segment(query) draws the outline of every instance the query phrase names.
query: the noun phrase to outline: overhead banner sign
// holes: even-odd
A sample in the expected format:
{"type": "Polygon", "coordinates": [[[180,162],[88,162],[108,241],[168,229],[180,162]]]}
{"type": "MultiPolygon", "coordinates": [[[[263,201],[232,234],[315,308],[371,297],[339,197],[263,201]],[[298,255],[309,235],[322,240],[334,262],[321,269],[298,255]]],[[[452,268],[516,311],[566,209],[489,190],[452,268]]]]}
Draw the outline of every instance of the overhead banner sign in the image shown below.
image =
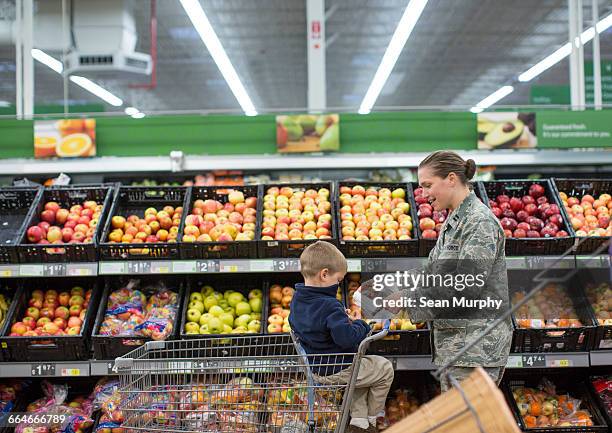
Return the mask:
{"type": "Polygon", "coordinates": [[[62,158],[79,157],[90,157],[96,155],[96,119],[62,119],[60,120],[38,120],[34,121],[34,154],[35,158],[41,158],[58,157],[62,158]]]}
{"type": "Polygon", "coordinates": [[[538,140],[536,130],[536,114],[533,112],[487,112],[477,114],[478,149],[485,149],[534,148],[538,146],[538,140]]]}
{"type": "Polygon", "coordinates": [[[277,146],[278,153],[290,153],[323,152],[338,151],[340,147],[339,114],[324,114],[322,115],[282,115],[276,116],[277,146]]]}
{"type": "Polygon", "coordinates": [[[565,112],[551,111],[538,111],[537,133],[540,147],[557,148],[590,147],[612,147],[612,111],[608,110],[600,111],[569,111],[565,112]]]}

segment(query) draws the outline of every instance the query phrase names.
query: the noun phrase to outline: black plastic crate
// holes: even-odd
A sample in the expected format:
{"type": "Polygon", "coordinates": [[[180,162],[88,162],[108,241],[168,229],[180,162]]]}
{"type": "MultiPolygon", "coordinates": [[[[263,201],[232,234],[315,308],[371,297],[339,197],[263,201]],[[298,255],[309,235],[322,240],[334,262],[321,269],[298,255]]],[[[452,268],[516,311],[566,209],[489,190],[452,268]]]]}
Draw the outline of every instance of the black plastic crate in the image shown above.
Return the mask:
{"type": "Polygon", "coordinates": [[[34,187],[8,187],[6,188],[0,188],[0,263],[17,263],[19,259],[18,247],[21,237],[21,233],[25,232],[25,224],[29,220],[34,208],[35,203],[37,203],[42,192],[42,188],[34,187]]]}
{"type": "Polygon", "coordinates": [[[244,275],[238,275],[217,274],[204,276],[191,277],[189,285],[189,296],[184,296],[180,329],[180,339],[202,339],[214,337],[232,337],[260,335],[264,334],[264,315],[267,298],[263,289],[262,282],[259,277],[250,278],[245,282],[244,275]],[[196,292],[200,292],[203,286],[209,286],[218,292],[223,293],[229,290],[242,293],[246,299],[250,290],[257,289],[261,289],[263,294],[262,303],[262,308],[260,321],[261,325],[258,332],[246,334],[187,334],[185,330],[185,326],[187,322],[187,312],[191,294],[196,292]]]}
{"type": "MultiPolygon", "coordinates": [[[[603,285],[608,287],[612,287],[609,278],[609,269],[601,269],[599,270],[590,270],[588,275],[584,272],[579,272],[574,279],[579,286],[584,288],[584,292],[589,312],[593,322],[596,326],[592,343],[591,350],[607,350],[612,349],[612,325],[607,325],[599,321],[596,315],[591,301],[590,290],[593,287],[603,285]],[[594,273],[600,274],[596,277],[594,273]]],[[[607,308],[610,311],[612,307],[607,308]]]]}
{"type": "Polygon", "coordinates": [[[89,337],[99,301],[99,292],[96,278],[85,277],[83,278],[55,279],[34,280],[30,279],[25,281],[16,299],[15,306],[9,319],[10,325],[5,328],[0,344],[6,345],[6,353],[9,360],[14,361],[21,361],[25,360],[40,361],[83,360],[89,359],[90,352],[89,337]],[[15,322],[24,317],[27,308],[31,293],[37,289],[45,291],[52,289],[58,292],[70,292],[71,288],[76,286],[84,288],[84,293],[91,289],[92,293],[79,335],[10,337],[10,328],[15,322]]]}
{"type": "Polygon", "coordinates": [[[112,243],[107,241],[112,228],[112,217],[118,215],[126,217],[131,214],[142,216],[147,208],[152,207],[160,209],[165,206],[182,207],[183,212],[179,229],[179,238],[185,215],[185,210],[189,191],[189,187],[128,187],[122,186],[117,189],[114,200],[107,217],[99,244],[99,250],[100,260],[125,260],[176,259],[180,258],[178,242],[134,243],[112,243]]]}
{"type": "MultiPolygon", "coordinates": [[[[385,338],[371,343],[368,349],[368,353],[380,355],[404,355],[427,354],[431,354],[431,344],[430,346],[431,330],[427,322],[424,327],[413,330],[390,330],[385,338]]],[[[347,306],[350,306],[349,291],[350,281],[346,277],[343,283],[344,291],[343,297],[347,306]]],[[[372,330],[379,332],[382,327],[382,321],[372,330]]]]}
{"type": "MultiPolygon", "coordinates": [[[[304,249],[310,244],[318,241],[318,239],[306,240],[261,240],[260,234],[258,244],[258,254],[260,258],[297,257],[299,257],[304,249]]],[[[264,197],[270,187],[290,187],[296,190],[302,190],[327,188],[329,191],[329,201],[331,205],[330,213],[331,217],[331,227],[330,231],[331,239],[323,239],[338,246],[336,223],[334,216],[337,212],[336,208],[334,184],[329,181],[324,183],[287,183],[265,184],[263,186],[262,193],[264,197]]],[[[263,210],[258,217],[258,222],[260,226],[260,230],[263,230],[262,224],[263,218],[263,210]]]]}
{"type": "MultiPolygon", "coordinates": [[[[19,279],[5,279],[0,281],[0,292],[4,297],[6,303],[10,298],[10,302],[7,309],[0,319],[0,337],[4,335],[8,335],[12,323],[10,319],[14,314],[14,312],[18,305],[18,302],[14,302],[20,297],[20,292],[22,289],[22,285],[19,279]]],[[[0,362],[5,361],[9,359],[9,354],[7,349],[0,340],[0,362]]]]}
{"type": "MultiPolygon", "coordinates": [[[[562,179],[552,178],[552,184],[555,189],[556,196],[561,200],[559,193],[562,192],[566,193],[568,197],[573,196],[581,196],[589,194],[595,197],[605,193],[612,194],[612,180],[606,179],[562,179]]],[[[576,246],[576,254],[585,254],[592,253],[611,238],[608,236],[599,236],[577,237],[576,246]]],[[[607,250],[602,253],[606,254],[607,250]]]]}
{"type": "Polygon", "coordinates": [[[183,259],[222,259],[226,258],[237,259],[250,259],[257,258],[257,249],[258,241],[261,237],[261,221],[260,217],[261,213],[262,198],[261,194],[262,186],[205,186],[191,187],[187,200],[185,210],[186,214],[180,229],[181,235],[180,250],[183,259]],[[191,212],[195,201],[199,199],[204,200],[210,199],[218,201],[224,204],[228,202],[228,193],[232,190],[242,191],[245,197],[254,197],[257,199],[255,229],[255,239],[250,241],[212,242],[198,242],[190,243],[182,241],[185,224],[185,219],[191,212]]]}
{"type": "Polygon", "coordinates": [[[419,250],[419,242],[416,226],[418,223],[412,186],[410,183],[368,182],[338,182],[335,186],[335,190],[336,212],[334,216],[337,232],[335,236],[338,238],[339,248],[347,257],[413,257],[418,256],[419,250]],[[358,185],[363,186],[366,190],[370,188],[380,189],[385,188],[392,190],[399,188],[404,189],[406,195],[405,200],[410,205],[409,214],[412,220],[413,226],[411,233],[412,239],[408,240],[380,241],[342,240],[341,214],[340,216],[341,203],[339,203],[340,191],[342,187],[353,187],[358,185]]]}
{"type": "Polygon", "coordinates": [[[21,263],[78,262],[92,262],[97,260],[97,247],[102,229],[112,198],[113,188],[109,184],[99,186],[68,186],[48,187],[43,189],[20,235],[19,255],[21,263]],[[89,243],[50,245],[41,245],[28,243],[27,234],[28,227],[38,224],[40,220],[40,214],[44,208],[45,202],[54,201],[63,207],[70,207],[74,205],[79,205],[88,200],[96,201],[98,205],[102,205],[101,215],[93,237],[93,242],[89,243]]]}
{"type": "Polygon", "coordinates": [[[566,251],[574,249],[575,235],[568,218],[567,214],[550,180],[544,179],[538,180],[509,180],[480,182],[485,203],[489,206],[489,199],[493,200],[497,195],[506,194],[511,198],[527,195],[529,187],[535,183],[544,187],[545,193],[549,204],[555,204],[559,207],[561,216],[563,220],[563,227],[559,227],[568,233],[568,237],[530,238],[506,238],[505,244],[506,248],[506,255],[512,256],[533,255],[563,255],[566,251]]]}
{"type": "MultiPolygon", "coordinates": [[[[109,296],[113,291],[126,286],[130,280],[127,276],[120,278],[110,278],[105,281],[104,290],[102,294],[91,338],[93,349],[94,358],[100,360],[112,360],[118,357],[122,356],[149,341],[153,341],[151,337],[131,336],[119,336],[103,335],[99,334],[100,327],[104,320],[109,296]]],[[[141,290],[154,283],[163,282],[166,288],[178,294],[178,300],[177,313],[173,323],[173,328],[167,340],[172,340],[177,339],[179,333],[178,329],[182,312],[181,309],[186,290],[186,283],[182,277],[178,276],[139,276],[131,279],[139,280],[140,284],[137,289],[141,290]]],[[[147,296],[147,300],[152,293],[146,290],[142,292],[147,296]]]]}
{"type": "Polygon", "coordinates": [[[576,377],[578,374],[555,373],[548,371],[544,375],[540,372],[535,372],[519,374],[514,374],[509,378],[503,380],[502,385],[502,390],[517,422],[522,431],[536,432],[541,433],[609,433],[609,427],[606,423],[604,417],[595,401],[595,397],[590,391],[586,383],[587,377],[580,378],[576,377]],[[528,428],[525,423],[520,413],[518,405],[513,396],[512,390],[517,387],[524,386],[532,388],[537,388],[543,376],[554,382],[556,389],[556,394],[561,395],[568,394],[572,397],[581,400],[580,410],[587,410],[591,416],[594,426],[567,426],[545,427],[528,428]]]}
{"type": "Polygon", "coordinates": [[[610,375],[605,376],[595,376],[589,377],[588,384],[589,391],[591,392],[594,397],[594,401],[601,413],[603,418],[610,429],[612,429],[612,412],[609,412],[605,404],[600,395],[597,391],[594,382],[599,379],[608,380],[610,379],[610,375]]]}
{"type": "MultiPolygon", "coordinates": [[[[411,184],[413,192],[413,200],[415,204],[414,212],[417,217],[414,224],[417,234],[419,241],[419,256],[427,257],[431,251],[436,246],[437,239],[427,239],[423,238],[421,229],[420,228],[420,222],[418,216],[418,206],[414,197],[414,191],[419,187],[418,183],[414,182],[411,184]]],[[[473,191],[480,200],[486,203],[480,186],[480,182],[472,182],[473,191]]]]}
{"type": "MultiPolygon", "coordinates": [[[[591,348],[596,328],[586,298],[574,279],[564,286],[566,292],[574,307],[577,317],[583,325],[582,327],[542,328],[525,328],[519,327],[518,320],[513,313],[512,317],[514,329],[512,352],[520,353],[567,352],[580,352],[587,351],[591,348]]],[[[536,273],[526,273],[521,277],[529,280],[536,273]]],[[[512,293],[517,292],[516,287],[513,287],[512,293]]]]}

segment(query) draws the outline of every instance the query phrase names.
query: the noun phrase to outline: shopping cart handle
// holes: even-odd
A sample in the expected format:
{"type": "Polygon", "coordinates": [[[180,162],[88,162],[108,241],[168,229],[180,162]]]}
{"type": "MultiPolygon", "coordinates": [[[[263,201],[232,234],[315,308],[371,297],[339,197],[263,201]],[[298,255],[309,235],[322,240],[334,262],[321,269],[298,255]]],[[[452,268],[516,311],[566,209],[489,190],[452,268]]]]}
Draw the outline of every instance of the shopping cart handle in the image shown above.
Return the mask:
{"type": "Polygon", "coordinates": [[[365,353],[370,343],[381,339],[387,336],[390,329],[391,322],[388,318],[383,324],[382,330],[379,332],[371,335],[366,338],[361,342],[357,351],[361,354],[365,353]]]}

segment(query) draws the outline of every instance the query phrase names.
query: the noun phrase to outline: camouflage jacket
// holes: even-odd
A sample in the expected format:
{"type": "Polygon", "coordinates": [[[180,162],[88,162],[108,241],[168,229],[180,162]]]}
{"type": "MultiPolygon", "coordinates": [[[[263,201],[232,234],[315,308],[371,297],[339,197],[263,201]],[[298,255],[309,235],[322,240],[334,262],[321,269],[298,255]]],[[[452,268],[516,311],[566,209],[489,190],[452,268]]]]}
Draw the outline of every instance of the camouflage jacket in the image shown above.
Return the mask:
{"type": "MultiPolygon", "coordinates": [[[[484,274],[485,282],[478,295],[484,297],[490,294],[504,300],[505,310],[509,306],[508,284],[505,257],[505,238],[500,223],[487,207],[471,192],[458,208],[450,214],[441,231],[435,247],[430,253],[425,270],[429,272],[441,263],[452,263],[459,267],[464,265],[470,269],[457,269],[463,273],[484,274]]],[[[471,341],[491,323],[494,319],[435,319],[432,323],[432,343],[434,364],[440,366],[445,364],[463,348],[467,342],[471,341]]],[[[512,338],[512,329],[511,318],[499,325],[452,365],[470,367],[482,366],[487,367],[506,366],[512,338]]],[[[408,308],[408,312],[413,319],[418,319],[419,311],[408,308]]]]}

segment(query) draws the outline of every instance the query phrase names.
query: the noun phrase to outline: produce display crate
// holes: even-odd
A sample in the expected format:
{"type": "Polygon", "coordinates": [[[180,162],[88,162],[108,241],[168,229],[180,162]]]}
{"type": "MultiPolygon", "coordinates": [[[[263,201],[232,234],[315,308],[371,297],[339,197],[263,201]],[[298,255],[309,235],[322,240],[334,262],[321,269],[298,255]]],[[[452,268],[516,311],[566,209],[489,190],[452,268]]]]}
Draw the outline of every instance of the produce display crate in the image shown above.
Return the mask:
{"type": "Polygon", "coordinates": [[[603,415],[595,400],[596,396],[591,393],[586,383],[587,378],[580,378],[578,373],[571,374],[555,372],[549,370],[544,373],[540,371],[529,372],[520,374],[515,373],[509,378],[503,380],[501,387],[510,408],[521,430],[527,432],[550,433],[608,433],[610,428],[607,424],[603,415]],[[545,427],[528,428],[524,422],[512,393],[513,389],[517,387],[524,386],[532,388],[537,388],[543,376],[552,381],[556,388],[556,395],[562,395],[567,393],[574,398],[581,400],[580,410],[586,410],[590,413],[594,426],[567,426],[545,427]]]}
{"type": "MultiPolygon", "coordinates": [[[[11,301],[7,310],[2,314],[2,318],[0,318],[0,337],[9,334],[12,323],[10,319],[15,313],[15,309],[18,307],[19,303],[14,301],[20,298],[20,291],[23,290],[21,281],[16,279],[4,279],[0,281],[0,294],[4,295],[6,301],[10,297],[11,301]]],[[[0,341],[0,362],[7,361],[9,360],[9,353],[7,349],[0,341]]]]}
{"type": "Polygon", "coordinates": [[[9,361],[21,361],[25,360],[38,361],[89,360],[90,350],[89,337],[96,312],[99,296],[98,284],[96,278],[88,277],[82,278],[50,279],[29,279],[23,282],[23,286],[16,298],[15,306],[9,319],[10,324],[5,328],[0,340],[0,344],[6,345],[6,353],[9,361]],[[33,290],[39,289],[43,291],[53,289],[60,293],[64,291],[70,292],[71,287],[80,286],[86,291],[91,289],[92,293],[87,311],[79,335],[47,336],[9,337],[10,326],[23,317],[28,306],[28,301],[33,290]]]}
{"type": "Polygon", "coordinates": [[[204,276],[191,277],[189,283],[187,294],[184,298],[180,325],[180,339],[202,339],[214,337],[233,336],[242,335],[246,336],[261,335],[264,333],[264,314],[267,297],[264,291],[261,278],[257,277],[251,277],[245,281],[244,275],[239,275],[216,274],[204,276]],[[257,289],[261,289],[264,294],[262,301],[261,324],[259,332],[247,334],[187,334],[185,331],[185,326],[187,322],[187,313],[190,295],[195,292],[199,292],[202,286],[211,286],[214,290],[222,293],[228,290],[232,290],[241,293],[247,297],[250,290],[257,289]]]}
{"type": "Polygon", "coordinates": [[[590,376],[586,382],[589,391],[593,396],[594,401],[601,413],[606,424],[612,429],[612,411],[608,411],[605,403],[597,391],[593,382],[598,379],[605,379],[610,377],[609,375],[607,376],[590,376]]]}
{"type": "Polygon", "coordinates": [[[78,262],[92,262],[98,260],[97,249],[103,224],[107,215],[112,200],[113,188],[109,185],[101,185],[99,186],[61,186],[44,188],[35,205],[20,235],[21,242],[18,248],[21,263],[78,262]],[[29,244],[27,237],[27,228],[40,222],[40,214],[47,202],[54,201],[64,208],[83,203],[88,200],[93,200],[102,205],[101,215],[92,243],[68,244],[52,247],[48,245],[29,244]]]}
{"type": "MultiPolygon", "coordinates": [[[[612,194],[612,180],[606,179],[564,179],[552,178],[551,183],[560,202],[559,192],[564,192],[569,196],[582,196],[586,194],[590,194],[594,197],[604,193],[612,194]]],[[[593,252],[610,239],[608,236],[591,236],[585,238],[581,237],[577,237],[576,242],[576,254],[588,254],[593,252]]]]}
{"type": "MultiPolygon", "coordinates": [[[[424,328],[412,330],[390,330],[385,338],[372,342],[368,349],[368,354],[385,355],[406,355],[431,354],[431,344],[430,346],[431,333],[430,325],[426,323],[424,328]]],[[[350,305],[347,278],[343,283],[345,304],[350,305]]],[[[366,280],[373,276],[365,276],[366,280]]],[[[379,332],[378,328],[373,332],[379,332]]]]}
{"type": "MultiPolygon", "coordinates": [[[[578,318],[584,327],[546,328],[522,328],[518,326],[516,315],[511,315],[514,329],[512,347],[512,352],[523,353],[568,352],[579,352],[588,351],[592,346],[596,330],[591,311],[585,296],[575,278],[565,285],[566,291],[573,305],[578,318]]],[[[519,278],[524,278],[525,286],[530,288],[535,283],[529,283],[530,279],[539,272],[524,272],[519,278]]],[[[515,287],[511,287],[511,295],[514,291],[515,287]]]]}
{"type": "MultiPolygon", "coordinates": [[[[415,227],[419,241],[419,256],[424,257],[428,257],[430,253],[434,248],[438,239],[427,239],[423,238],[421,228],[420,230],[418,215],[416,219],[415,227]]],[[[473,187],[473,191],[480,200],[486,203],[483,191],[480,186],[480,182],[478,181],[476,182],[472,182],[473,187]]],[[[413,182],[411,185],[414,194],[414,190],[419,187],[419,183],[413,182]]],[[[418,206],[415,201],[415,215],[417,214],[418,206]]],[[[414,195],[413,196],[413,202],[414,200],[414,195]]]]}
{"type": "Polygon", "coordinates": [[[0,189],[0,263],[17,263],[19,259],[18,247],[21,237],[20,235],[25,231],[25,224],[31,218],[31,214],[34,210],[34,204],[37,203],[42,193],[42,188],[34,187],[6,187],[0,189]]]}
{"type": "Polygon", "coordinates": [[[160,208],[166,206],[183,207],[183,213],[179,230],[179,235],[182,231],[189,190],[188,187],[131,187],[121,186],[116,191],[114,200],[107,215],[106,221],[99,245],[100,260],[123,260],[180,259],[178,242],[174,243],[167,242],[128,244],[106,242],[112,229],[112,217],[118,215],[126,217],[131,214],[136,214],[144,217],[144,211],[150,207],[160,208]]]}
{"type": "MultiPolygon", "coordinates": [[[[265,240],[261,240],[261,236],[259,236],[258,245],[258,254],[260,258],[299,257],[304,249],[309,245],[318,241],[317,239],[309,240],[275,240],[269,241],[265,240]]],[[[321,183],[278,183],[264,184],[262,191],[264,197],[269,187],[289,187],[301,190],[327,188],[330,192],[329,199],[331,206],[330,213],[331,217],[331,239],[324,239],[338,246],[336,223],[334,216],[337,212],[334,198],[335,194],[334,185],[331,181],[321,183]]],[[[260,227],[263,220],[263,213],[258,214],[258,223],[260,227]]]]}
{"type": "Polygon", "coordinates": [[[334,216],[337,231],[336,236],[338,238],[339,248],[347,257],[413,257],[418,256],[419,250],[419,238],[417,232],[418,221],[412,186],[410,183],[366,182],[338,182],[335,186],[335,190],[336,212],[334,216]],[[362,185],[366,190],[369,188],[374,188],[378,189],[385,188],[392,190],[399,188],[404,188],[406,195],[405,199],[410,207],[409,214],[413,221],[412,239],[408,240],[382,241],[372,241],[342,240],[340,210],[341,206],[339,202],[340,190],[341,187],[353,187],[357,185],[362,185]]]}
{"type": "MultiPolygon", "coordinates": [[[[261,223],[262,197],[261,193],[262,189],[261,185],[257,186],[197,186],[191,187],[187,200],[185,210],[185,217],[191,213],[195,200],[201,199],[205,200],[209,199],[216,200],[224,204],[228,202],[228,192],[233,189],[242,191],[246,197],[257,197],[255,232],[255,239],[250,241],[214,242],[196,242],[194,243],[180,242],[181,255],[183,259],[242,259],[257,258],[257,251],[258,241],[261,237],[261,223]]],[[[181,227],[180,239],[182,239],[183,231],[185,225],[183,220],[181,227]]]]}
{"type": "Polygon", "coordinates": [[[512,256],[533,255],[561,255],[573,248],[575,240],[575,235],[564,208],[552,183],[548,179],[532,180],[524,180],[509,180],[480,182],[481,189],[485,204],[489,205],[489,200],[503,193],[511,197],[522,196],[527,194],[529,187],[533,184],[537,184],[543,186],[549,203],[558,205],[559,207],[564,226],[563,228],[570,236],[559,238],[506,238],[506,255],[512,256]]]}
{"type": "MultiPolygon", "coordinates": [[[[108,278],[105,283],[92,333],[91,343],[92,343],[94,358],[100,360],[112,360],[125,354],[149,341],[154,341],[149,337],[133,336],[119,336],[103,335],[99,334],[100,326],[104,320],[108,299],[111,292],[125,286],[131,278],[123,277],[121,278],[108,278]]],[[[162,276],[164,277],[154,276],[139,276],[132,279],[140,280],[140,284],[139,288],[144,288],[150,284],[162,281],[168,289],[178,293],[179,302],[176,316],[173,325],[173,329],[167,340],[173,340],[178,338],[179,333],[178,329],[182,312],[181,309],[186,291],[186,282],[181,276],[162,276]]],[[[150,292],[144,291],[147,298],[152,294],[150,292]]]]}
{"type": "Polygon", "coordinates": [[[580,271],[574,278],[575,283],[584,289],[584,295],[586,299],[587,308],[592,320],[596,327],[593,332],[593,336],[591,350],[608,350],[612,349],[612,325],[608,325],[600,324],[597,318],[594,310],[589,300],[587,287],[592,284],[595,285],[599,285],[598,283],[608,282],[608,284],[612,284],[610,281],[610,273],[609,269],[597,269],[599,270],[580,271]]]}

